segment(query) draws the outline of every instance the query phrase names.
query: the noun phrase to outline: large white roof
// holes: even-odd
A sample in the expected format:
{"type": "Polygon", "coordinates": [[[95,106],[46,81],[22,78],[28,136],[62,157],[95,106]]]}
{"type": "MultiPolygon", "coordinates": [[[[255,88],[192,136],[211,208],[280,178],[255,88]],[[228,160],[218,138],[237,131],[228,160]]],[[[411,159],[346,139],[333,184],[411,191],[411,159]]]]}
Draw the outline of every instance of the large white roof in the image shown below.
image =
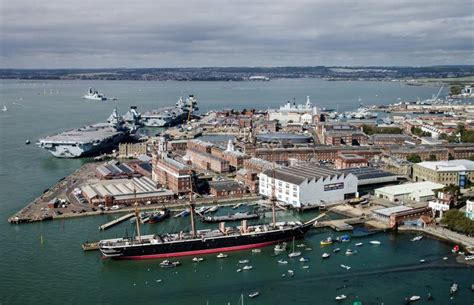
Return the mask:
{"type": "Polygon", "coordinates": [[[412,193],[417,191],[428,190],[430,191],[443,188],[445,185],[428,181],[419,182],[403,184],[391,186],[382,187],[375,190],[377,192],[389,193],[395,196],[412,193]]]}
{"type": "Polygon", "coordinates": [[[427,161],[418,163],[417,165],[428,169],[437,171],[441,172],[456,171],[474,171],[474,161],[473,161],[462,159],[458,160],[440,161],[427,161]]]}

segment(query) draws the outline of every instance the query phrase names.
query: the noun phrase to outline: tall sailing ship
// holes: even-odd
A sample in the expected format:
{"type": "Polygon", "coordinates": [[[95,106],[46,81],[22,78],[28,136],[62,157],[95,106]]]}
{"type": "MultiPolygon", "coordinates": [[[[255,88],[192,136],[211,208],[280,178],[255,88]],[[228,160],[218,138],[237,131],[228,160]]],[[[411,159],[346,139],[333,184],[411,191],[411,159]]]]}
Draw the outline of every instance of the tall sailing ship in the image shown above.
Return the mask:
{"type": "MultiPolygon", "coordinates": [[[[314,221],[309,221],[305,223],[297,222],[276,222],[275,205],[275,197],[271,196],[272,216],[272,223],[248,226],[244,219],[239,227],[226,227],[224,222],[220,223],[218,229],[195,230],[194,205],[190,192],[190,208],[191,232],[186,232],[146,235],[140,235],[140,221],[136,222],[137,236],[129,238],[120,238],[103,240],[99,241],[99,249],[105,258],[122,259],[139,259],[162,258],[196,255],[257,248],[263,247],[289,240],[301,239],[310,228],[314,221]]],[[[135,216],[139,219],[139,212],[137,207],[135,216]]]]}

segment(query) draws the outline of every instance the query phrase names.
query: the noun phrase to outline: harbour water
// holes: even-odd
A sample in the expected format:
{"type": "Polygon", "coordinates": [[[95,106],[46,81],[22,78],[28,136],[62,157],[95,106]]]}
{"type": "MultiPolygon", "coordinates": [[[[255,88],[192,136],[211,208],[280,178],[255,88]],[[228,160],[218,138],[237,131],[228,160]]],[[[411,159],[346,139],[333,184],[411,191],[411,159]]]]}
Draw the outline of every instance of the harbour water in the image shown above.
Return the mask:
{"type": "MultiPolygon", "coordinates": [[[[344,303],[351,304],[356,299],[365,304],[402,304],[406,296],[419,295],[424,299],[418,304],[472,304],[473,294],[470,290],[473,279],[473,269],[457,263],[450,251],[451,245],[433,239],[425,238],[418,242],[410,242],[411,235],[383,233],[351,242],[364,242],[357,255],[345,256],[346,243],[341,246],[342,252],[335,254],[319,246],[319,241],[335,232],[316,230],[309,233],[304,243],[311,247],[311,251],[302,250],[305,257],[309,258],[309,269],[301,269],[302,263],[288,259],[288,266],[278,265],[271,248],[264,248],[261,254],[248,251],[230,253],[227,259],[217,260],[214,255],[205,256],[205,262],[195,264],[188,258],[180,259],[183,265],[177,268],[161,269],[158,260],[132,261],[116,261],[102,260],[97,252],[84,253],[80,246],[82,242],[133,234],[133,226],[126,222],[102,233],[97,229],[99,225],[111,220],[116,216],[89,217],[20,225],[7,224],[7,218],[61,178],[71,173],[87,160],[57,159],[34,145],[24,145],[26,138],[33,143],[40,137],[56,132],[104,120],[112,110],[114,102],[87,101],[80,99],[89,86],[94,86],[109,97],[117,97],[119,110],[123,112],[132,104],[143,110],[173,104],[180,95],[195,94],[203,111],[228,107],[241,108],[259,108],[276,107],[293,98],[302,103],[308,94],[317,106],[349,110],[357,108],[359,96],[365,104],[391,103],[403,100],[428,99],[438,88],[406,86],[397,83],[353,82],[328,82],[312,79],[295,80],[273,80],[269,82],[124,82],[54,81],[2,81],[0,88],[1,104],[6,103],[8,111],[0,114],[0,189],[2,196],[0,203],[0,304],[229,304],[237,304],[240,296],[244,293],[246,304],[335,304],[334,297],[341,294],[349,296],[344,303]],[[254,269],[236,273],[238,259],[250,259],[254,269]],[[449,296],[449,287],[454,280],[461,288],[452,300],[449,296]],[[254,299],[248,299],[247,294],[258,290],[261,295],[254,299]],[[368,241],[374,239],[381,240],[381,246],[368,245],[368,241]],[[282,276],[289,268],[295,271],[294,277],[282,276]],[[330,252],[332,257],[323,261],[320,256],[324,252],[330,252]],[[425,300],[429,292],[434,298],[433,302],[425,300]],[[352,266],[350,270],[341,269],[340,264],[352,266]]],[[[173,219],[154,225],[144,225],[145,232],[179,231],[187,226],[188,218],[173,219]]],[[[281,212],[280,217],[295,217],[281,212]]]]}

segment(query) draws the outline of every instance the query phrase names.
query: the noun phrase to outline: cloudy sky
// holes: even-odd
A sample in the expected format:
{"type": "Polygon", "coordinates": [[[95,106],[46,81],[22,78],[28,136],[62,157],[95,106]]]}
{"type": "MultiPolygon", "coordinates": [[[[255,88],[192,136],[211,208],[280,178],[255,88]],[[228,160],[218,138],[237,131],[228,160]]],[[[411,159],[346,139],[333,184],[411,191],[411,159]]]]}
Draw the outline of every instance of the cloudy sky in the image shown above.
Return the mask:
{"type": "Polygon", "coordinates": [[[272,0],[168,0],[0,0],[0,54],[1,68],[49,68],[74,67],[78,68],[240,66],[377,65],[405,65],[474,64],[474,0],[358,0],[272,0]]]}

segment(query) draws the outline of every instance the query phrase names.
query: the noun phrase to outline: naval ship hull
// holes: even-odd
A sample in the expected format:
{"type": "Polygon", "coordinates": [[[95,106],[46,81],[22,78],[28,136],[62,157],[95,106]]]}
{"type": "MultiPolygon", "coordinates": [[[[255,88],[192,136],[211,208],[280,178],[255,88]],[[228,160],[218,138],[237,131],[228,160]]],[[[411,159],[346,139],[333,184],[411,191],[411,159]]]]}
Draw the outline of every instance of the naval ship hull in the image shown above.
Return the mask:
{"type": "Polygon", "coordinates": [[[72,144],[64,143],[47,143],[40,145],[48,151],[54,156],[60,158],[76,158],[83,157],[92,156],[96,155],[100,153],[107,152],[116,147],[122,141],[128,136],[123,133],[119,133],[116,135],[102,140],[102,141],[95,143],[76,143],[72,144]]]}
{"type": "Polygon", "coordinates": [[[105,258],[109,257],[113,259],[142,259],[165,258],[225,252],[257,248],[267,246],[281,242],[296,239],[302,239],[304,235],[310,228],[312,224],[306,224],[300,226],[279,230],[275,230],[264,232],[254,232],[250,234],[227,235],[214,237],[184,240],[163,241],[155,244],[151,243],[147,244],[129,245],[125,243],[121,246],[117,245],[107,245],[107,241],[100,241],[99,248],[105,258]]]}

